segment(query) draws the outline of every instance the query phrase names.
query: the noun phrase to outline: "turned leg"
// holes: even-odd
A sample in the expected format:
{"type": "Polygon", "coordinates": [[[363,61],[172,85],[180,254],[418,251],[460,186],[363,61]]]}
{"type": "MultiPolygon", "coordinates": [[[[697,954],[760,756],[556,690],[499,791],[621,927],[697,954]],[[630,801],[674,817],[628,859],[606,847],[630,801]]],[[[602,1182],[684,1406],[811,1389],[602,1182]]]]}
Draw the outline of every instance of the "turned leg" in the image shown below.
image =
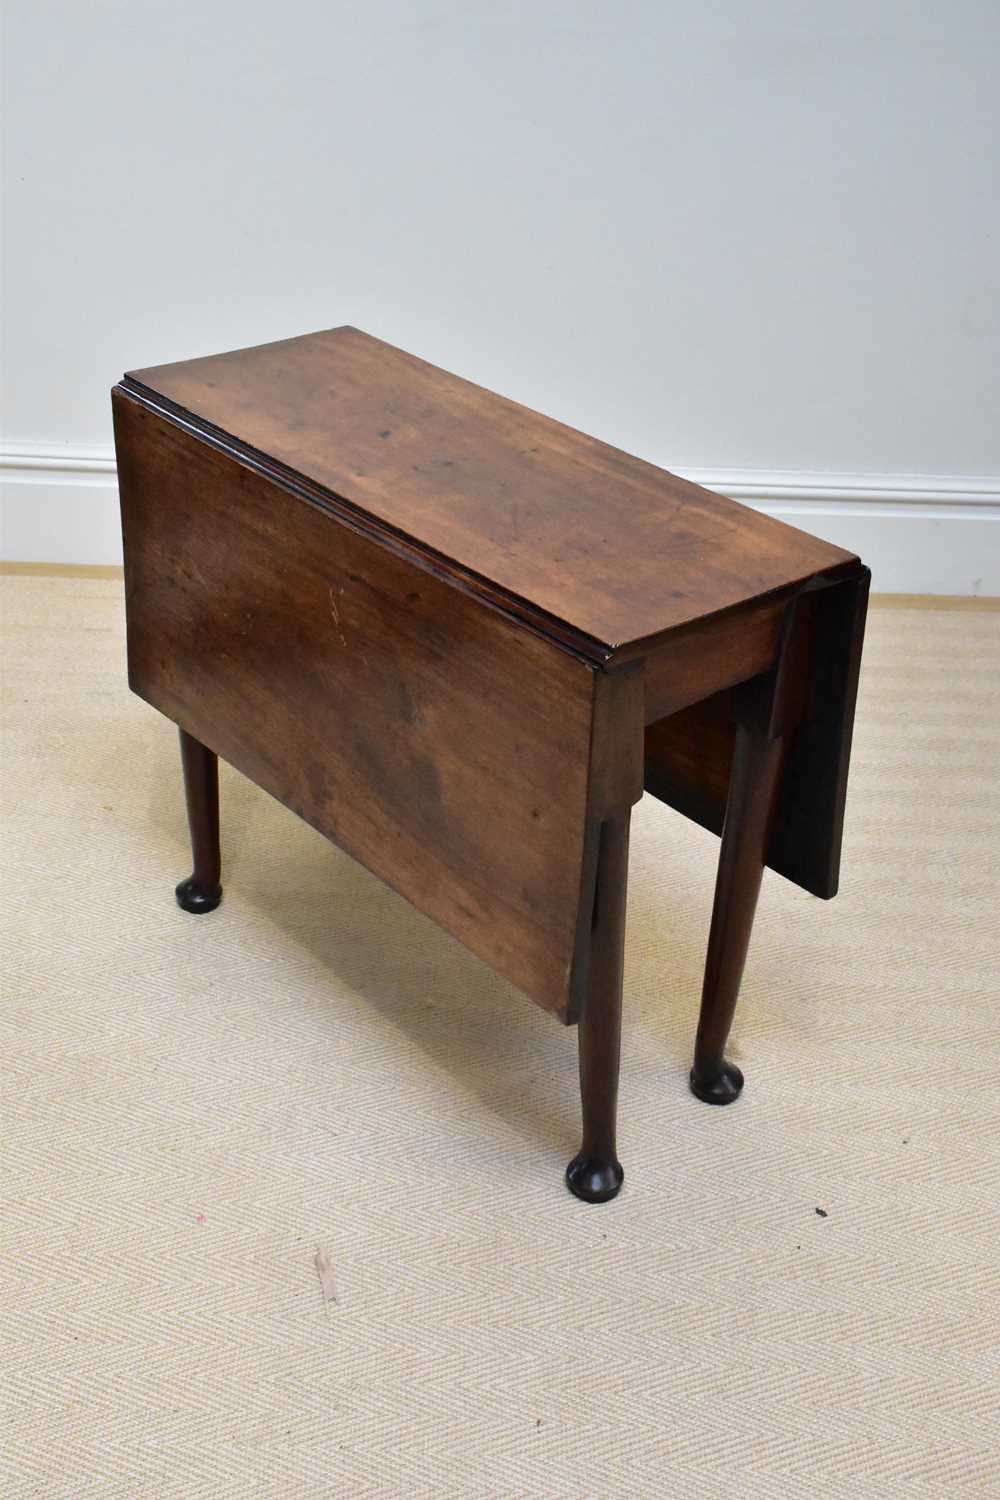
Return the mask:
{"type": "Polygon", "coordinates": [[[583,1126],[581,1149],[566,1169],[566,1183],[576,1196],[588,1202],[604,1202],[618,1194],[624,1174],[616,1152],[616,1116],[619,1068],[623,961],[630,811],[605,821],[601,827],[587,992],[578,1030],[579,1062],[583,1126]]]}
{"type": "Polygon", "coordinates": [[[180,745],[193,859],[193,873],[176,887],[177,902],[185,911],[196,914],[210,912],[218,906],[222,897],[219,827],[218,764],[216,754],[181,729],[180,745]]]}
{"type": "Polygon", "coordinates": [[[690,1078],[691,1091],[700,1099],[711,1104],[729,1104],[737,1098],[745,1082],[739,1068],[725,1060],[724,1051],[734,1014],[755,913],[782,764],[784,741],[779,737],[769,738],[756,727],[741,724],[737,727],[723,831],[694,1060],[690,1078]]]}

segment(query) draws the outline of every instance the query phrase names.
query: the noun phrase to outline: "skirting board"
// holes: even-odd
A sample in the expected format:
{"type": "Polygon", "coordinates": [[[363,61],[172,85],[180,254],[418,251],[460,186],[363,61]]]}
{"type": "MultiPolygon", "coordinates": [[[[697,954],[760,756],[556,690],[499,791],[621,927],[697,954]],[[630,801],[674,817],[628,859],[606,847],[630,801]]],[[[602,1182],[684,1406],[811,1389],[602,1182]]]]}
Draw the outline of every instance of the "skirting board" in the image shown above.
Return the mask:
{"type": "MultiPolygon", "coordinates": [[[[677,469],[686,477],[860,554],[873,570],[872,586],[877,592],[982,596],[1000,595],[1000,478],[738,470],[677,469]]],[[[88,564],[120,564],[121,550],[114,458],[106,448],[56,452],[38,445],[0,451],[0,560],[88,564]]]]}
{"type": "Polygon", "coordinates": [[[0,449],[0,560],[90,564],[120,564],[122,556],[115,462],[113,455],[105,448],[58,450],[23,443],[15,449],[0,449]]]}

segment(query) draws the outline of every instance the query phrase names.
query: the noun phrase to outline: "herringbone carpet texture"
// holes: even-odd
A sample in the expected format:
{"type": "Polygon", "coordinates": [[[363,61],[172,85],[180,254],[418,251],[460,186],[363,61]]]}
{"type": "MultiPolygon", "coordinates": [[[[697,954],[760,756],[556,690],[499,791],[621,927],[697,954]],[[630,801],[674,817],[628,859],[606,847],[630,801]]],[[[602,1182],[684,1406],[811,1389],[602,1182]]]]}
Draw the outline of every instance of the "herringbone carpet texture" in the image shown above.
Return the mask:
{"type": "Polygon", "coordinates": [[[2,1303],[5,1500],[243,1500],[250,1497],[762,1497],[962,1497],[1000,1494],[994,1404],[998,1384],[997,921],[1000,612],[877,607],[869,628],[841,897],[827,906],[768,876],[733,1049],[749,1075],[744,1099],[725,1112],[697,1104],[685,1089],[717,843],[648,798],[634,816],[621,1117],[626,1186],[614,1205],[587,1208],[565,1193],[561,1170],[577,1144],[576,1041],[361,869],[233,772],[223,776],[227,898],[218,914],[194,920],[174,907],[172,884],[189,869],[174,730],[125,689],[121,586],[114,578],[5,578],[6,1000],[3,1011],[5,1145],[2,1303]],[[312,1258],[319,1246],[332,1258],[340,1299],[325,1312],[312,1258]]]}

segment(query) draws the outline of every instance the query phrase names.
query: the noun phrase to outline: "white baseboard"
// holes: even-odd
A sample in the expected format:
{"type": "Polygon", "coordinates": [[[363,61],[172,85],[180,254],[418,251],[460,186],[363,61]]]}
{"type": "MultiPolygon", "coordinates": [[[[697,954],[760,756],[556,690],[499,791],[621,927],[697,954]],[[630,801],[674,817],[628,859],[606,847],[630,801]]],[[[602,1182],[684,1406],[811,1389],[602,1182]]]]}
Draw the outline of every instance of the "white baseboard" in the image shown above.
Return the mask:
{"type": "MultiPolygon", "coordinates": [[[[873,570],[872,588],[878,592],[1000,596],[1000,477],[938,476],[772,471],[683,469],[685,476],[860,554],[873,570]]],[[[113,453],[104,448],[58,450],[34,443],[0,451],[0,558],[10,561],[111,564],[122,561],[113,453]]]]}
{"type": "Polygon", "coordinates": [[[90,564],[120,564],[122,559],[115,461],[113,453],[105,448],[82,448],[59,450],[49,446],[22,443],[15,448],[0,449],[0,561],[90,564]]]}

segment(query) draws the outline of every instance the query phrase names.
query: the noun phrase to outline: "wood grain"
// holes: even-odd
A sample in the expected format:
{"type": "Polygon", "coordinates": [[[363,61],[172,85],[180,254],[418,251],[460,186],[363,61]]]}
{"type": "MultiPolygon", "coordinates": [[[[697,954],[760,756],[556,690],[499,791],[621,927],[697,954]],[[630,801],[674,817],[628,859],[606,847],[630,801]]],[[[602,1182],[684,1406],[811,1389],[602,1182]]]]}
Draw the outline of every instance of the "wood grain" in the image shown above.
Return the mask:
{"type": "Polygon", "coordinates": [[[125,385],[172,404],[209,429],[318,486],[327,495],[453,568],[465,581],[545,628],[562,626],[598,655],[634,650],[644,641],[852,561],[852,554],[693,484],[348,327],[221,355],[131,372],[125,385]]]}
{"type": "Polygon", "coordinates": [[[361,861],[542,1005],[567,1019],[571,1007],[581,903],[589,925],[593,877],[584,869],[595,669],[271,483],[118,391],[114,402],[125,542],[129,675],[134,690],[361,861]]]}
{"type": "Polygon", "coordinates": [[[675,713],[717,692],[765,672],[776,659],[782,621],[790,594],[788,590],[779,592],[671,633],[656,649],[649,649],[645,658],[645,719],[648,724],[675,713]]]}

